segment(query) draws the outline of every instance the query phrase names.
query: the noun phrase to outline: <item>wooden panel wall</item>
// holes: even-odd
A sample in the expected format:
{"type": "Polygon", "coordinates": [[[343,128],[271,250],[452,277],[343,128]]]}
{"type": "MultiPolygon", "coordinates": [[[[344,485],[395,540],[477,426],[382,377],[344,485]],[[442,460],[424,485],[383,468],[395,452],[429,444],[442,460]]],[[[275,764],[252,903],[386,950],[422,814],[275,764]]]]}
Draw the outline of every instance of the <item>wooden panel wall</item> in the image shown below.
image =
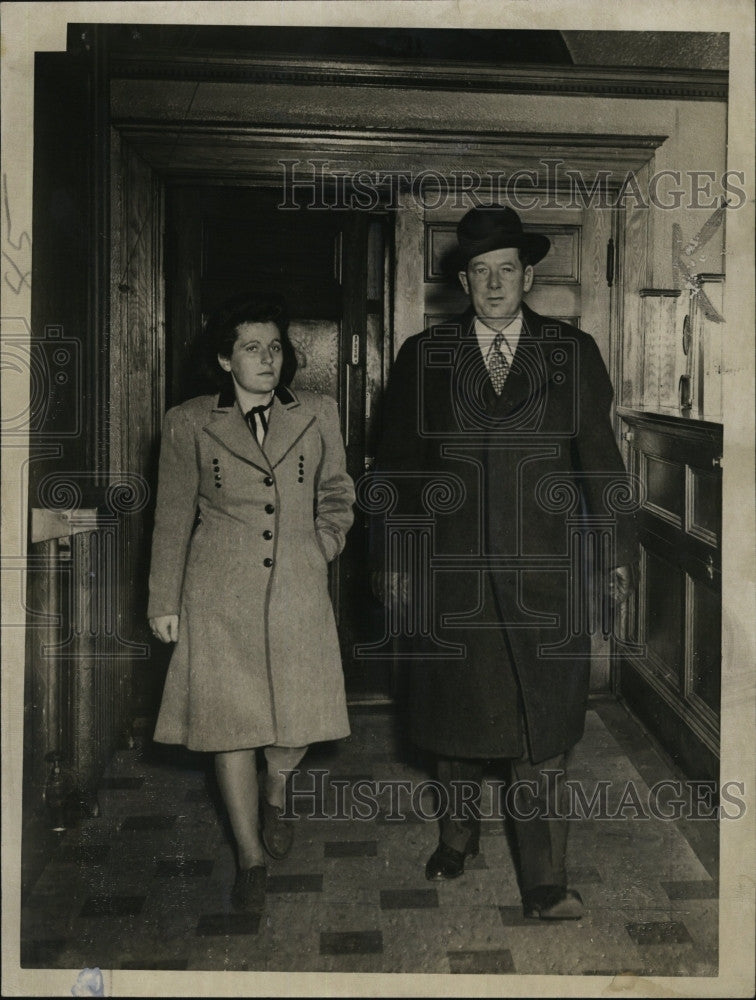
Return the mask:
{"type": "MultiPolygon", "coordinates": [[[[651,285],[651,265],[650,252],[653,218],[652,214],[630,201],[625,215],[624,236],[621,252],[621,288],[622,338],[618,348],[621,358],[621,374],[616,390],[617,405],[640,409],[643,403],[644,383],[644,342],[640,290],[651,285]]],[[[636,174],[642,190],[646,190],[653,163],[649,163],[636,174]]]]}
{"type": "Polygon", "coordinates": [[[608,371],[612,371],[612,353],[610,316],[611,302],[611,289],[607,281],[607,248],[609,239],[613,236],[613,215],[610,209],[585,210],[581,213],[582,233],[581,243],[582,255],[580,274],[582,306],[580,328],[592,335],[597,343],[608,371]]]}
{"type": "Polygon", "coordinates": [[[122,483],[128,514],[120,519],[117,543],[119,584],[115,595],[119,633],[125,641],[143,645],[143,652],[133,651],[135,713],[148,708],[163,677],[161,669],[167,659],[166,651],[151,640],[146,620],[147,584],[154,498],[152,492],[156,478],[165,389],[163,253],[163,203],[160,183],[144,160],[113,133],[111,299],[111,349],[110,412],[111,484],[122,483]]]}
{"type": "Polygon", "coordinates": [[[640,538],[640,583],[631,600],[635,637],[643,652],[623,657],[618,674],[621,693],[687,773],[696,778],[716,778],[718,770],[720,686],[722,473],[721,468],[722,428],[715,424],[621,409],[620,414],[630,440],[630,470],[642,483],[644,498],[639,516],[640,538]]]}
{"type": "Polygon", "coordinates": [[[41,506],[37,489],[49,473],[97,470],[98,432],[104,415],[98,409],[98,368],[103,346],[93,342],[98,331],[91,330],[89,301],[92,266],[91,225],[93,207],[87,179],[91,168],[90,67],[87,58],[72,58],[63,53],[38,53],[35,62],[35,134],[32,281],[32,350],[41,384],[33,387],[31,423],[30,506],[41,506]]]}

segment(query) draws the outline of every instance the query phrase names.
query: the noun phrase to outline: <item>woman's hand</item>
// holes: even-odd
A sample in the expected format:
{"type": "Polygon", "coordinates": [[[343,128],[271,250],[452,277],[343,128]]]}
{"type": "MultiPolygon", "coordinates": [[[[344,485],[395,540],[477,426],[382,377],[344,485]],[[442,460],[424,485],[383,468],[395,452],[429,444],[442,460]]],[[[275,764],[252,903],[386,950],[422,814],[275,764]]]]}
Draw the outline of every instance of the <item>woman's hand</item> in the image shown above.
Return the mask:
{"type": "Polygon", "coordinates": [[[154,617],[149,619],[149,624],[153,635],[163,643],[176,642],[178,638],[179,622],[179,616],[174,614],[154,617]]]}

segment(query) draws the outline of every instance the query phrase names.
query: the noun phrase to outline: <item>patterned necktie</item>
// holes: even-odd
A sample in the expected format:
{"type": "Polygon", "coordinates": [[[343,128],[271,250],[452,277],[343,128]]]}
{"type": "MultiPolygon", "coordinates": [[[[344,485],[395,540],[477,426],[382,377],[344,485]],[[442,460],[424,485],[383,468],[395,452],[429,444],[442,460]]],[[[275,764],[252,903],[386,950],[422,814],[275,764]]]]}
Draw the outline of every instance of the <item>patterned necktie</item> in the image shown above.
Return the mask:
{"type": "Polygon", "coordinates": [[[272,406],[273,398],[267,404],[254,407],[245,414],[245,419],[248,424],[250,429],[255,436],[261,447],[267,430],[268,423],[266,413],[272,406]]]}
{"type": "Polygon", "coordinates": [[[501,351],[501,345],[504,339],[504,332],[499,332],[494,339],[489,355],[488,362],[488,370],[492,385],[497,395],[501,395],[507,377],[510,369],[509,363],[501,351]]]}

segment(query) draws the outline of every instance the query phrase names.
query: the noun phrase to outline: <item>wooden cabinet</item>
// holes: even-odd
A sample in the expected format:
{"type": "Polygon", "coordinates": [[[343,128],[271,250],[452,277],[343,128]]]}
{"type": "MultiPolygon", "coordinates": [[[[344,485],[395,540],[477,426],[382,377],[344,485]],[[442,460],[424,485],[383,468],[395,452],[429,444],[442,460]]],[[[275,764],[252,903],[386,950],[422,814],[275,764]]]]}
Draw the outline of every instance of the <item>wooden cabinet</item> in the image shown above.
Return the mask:
{"type": "Polygon", "coordinates": [[[620,694],[670,752],[677,764],[693,778],[717,778],[718,772],[720,702],[722,442],[722,425],[618,408],[628,467],[641,484],[643,499],[640,515],[640,579],[628,612],[628,634],[639,646],[637,654],[621,656],[615,681],[620,694]]]}

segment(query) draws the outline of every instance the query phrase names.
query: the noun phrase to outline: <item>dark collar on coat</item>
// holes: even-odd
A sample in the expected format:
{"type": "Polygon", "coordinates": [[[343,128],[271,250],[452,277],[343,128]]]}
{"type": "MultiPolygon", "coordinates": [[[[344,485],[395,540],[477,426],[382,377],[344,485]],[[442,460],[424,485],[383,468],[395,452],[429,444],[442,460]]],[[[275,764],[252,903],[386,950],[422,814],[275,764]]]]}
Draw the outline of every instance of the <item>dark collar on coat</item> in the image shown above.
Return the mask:
{"type": "Polygon", "coordinates": [[[316,418],[310,407],[303,406],[293,391],[286,386],[278,386],[274,391],[273,407],[263,450],[250,430],[237,402],[232,383],[222,389],[204,430],[231,452],[266,472],[276,467],[316,418]]]}
{"type": "MultiPolygon", "coordinates": [[[[236,395],[234,389],[232,380],[223,383],[222,387],[219,393],[216,405],[216,409],[224,409],[233,407],[236,401],[236,395]]],[[[274,396],[285,406],[299,405],[299,401],[293,392],[288,386],[282,385],[278,385],[274,390],[274,396]]]]}

